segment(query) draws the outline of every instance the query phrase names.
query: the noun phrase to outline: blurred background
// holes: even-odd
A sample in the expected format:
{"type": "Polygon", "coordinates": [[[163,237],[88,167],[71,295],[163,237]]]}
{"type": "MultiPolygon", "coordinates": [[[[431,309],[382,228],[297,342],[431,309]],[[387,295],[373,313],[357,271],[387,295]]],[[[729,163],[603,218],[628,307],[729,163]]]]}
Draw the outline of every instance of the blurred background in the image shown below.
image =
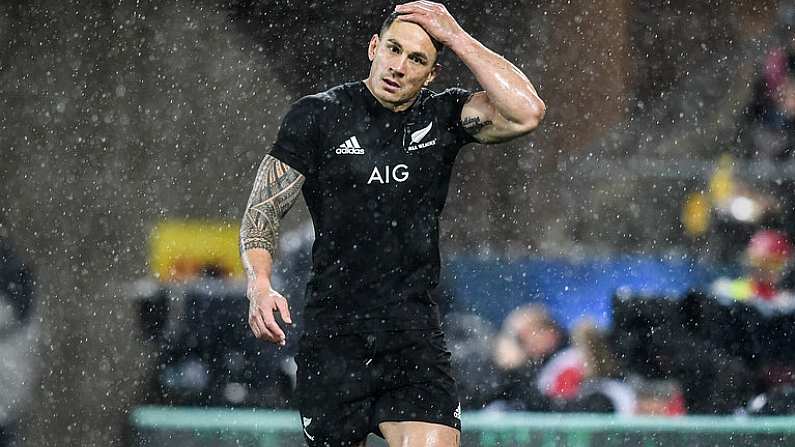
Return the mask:
{"type": "MultiPolygon", "coordinates": [[[[631,414],[790,414],[793,395],[791,263],[795,189],[795,9],[790,2],[771,0],[682,0],[526,1],[490,0],[446,5],[465,30],[524,70],[548,106],[546,121],[533,135],[506,145],[465,147],[458,159],[441,228],[445,278],[437,296],[446,311],[450,345],[461,371],[476,371],[461,379],[467,407],[485,411],[598,411],[631,414]]],[[[0,282],[0,445],[132,446],[131,413],[141,405],[292,408],[290,348],[281,351],[255,343],[248,333],[234,237],[259,163],[269,149],[285,110],[295,99],[368,74],[366,44],[395,3],[388,1],[195,0],[191,1],[58,1],[0,2],[0,282]]],[[[304,205],[288,214],[277,279],[299,308],[312,232],[304,205]]],[[[468,69],[448,53],[436,87],[478,88],[468,69]]]]}

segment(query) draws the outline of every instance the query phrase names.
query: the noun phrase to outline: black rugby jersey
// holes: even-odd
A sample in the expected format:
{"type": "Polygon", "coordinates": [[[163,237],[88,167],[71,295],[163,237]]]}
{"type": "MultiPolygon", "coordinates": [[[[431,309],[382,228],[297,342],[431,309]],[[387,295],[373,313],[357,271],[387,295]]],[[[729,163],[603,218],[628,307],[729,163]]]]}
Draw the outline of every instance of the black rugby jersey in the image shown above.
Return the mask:
{"type": "Polygon", "coordinates": [[[372,332],[388,330],[434,328],[439,326],[438,308],[429,293],[438,283],[440,264],[438,242],[439,218],[445,203],[454,159],[462,145],[475,141],[463,128],[460,121],[461,109],[471,93],[461,89],[449,89],[437,94],[423,88],[414,104],[404,112],[392,112],[381,105],[360,80],[342,85],[321,93],[301,98],[290,109],[284,119],[270,155],[296,169],[306,178],[302,191],[313,221],[316,238],[312,252],[313,261],[312,276],[307,286],[306,331],[318,333],[372,332]]]}

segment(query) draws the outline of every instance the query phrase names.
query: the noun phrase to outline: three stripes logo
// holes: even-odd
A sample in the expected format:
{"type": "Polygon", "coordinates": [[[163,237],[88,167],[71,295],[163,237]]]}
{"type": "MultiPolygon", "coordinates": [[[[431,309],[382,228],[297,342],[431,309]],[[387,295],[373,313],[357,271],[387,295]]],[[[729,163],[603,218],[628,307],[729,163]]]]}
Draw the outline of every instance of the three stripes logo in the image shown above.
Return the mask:
{"type": "Polygon", "coordinates": [[[343,155],[364,155],[364,149],[360,145],[356,136],[353,136],[349,138],[336,149],[336,154],[343,155]]]}

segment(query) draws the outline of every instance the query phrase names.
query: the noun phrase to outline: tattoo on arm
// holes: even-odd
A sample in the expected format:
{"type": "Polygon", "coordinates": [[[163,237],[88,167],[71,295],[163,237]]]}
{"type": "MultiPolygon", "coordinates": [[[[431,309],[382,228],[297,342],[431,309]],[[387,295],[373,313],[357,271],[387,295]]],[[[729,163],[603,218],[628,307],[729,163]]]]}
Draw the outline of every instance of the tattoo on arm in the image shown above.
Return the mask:
{"type": "Polygon", "coordinates": [[[482,129],[493,124],[491,120],[482,121],[479,116],[472,116],[463,118],[462,125],[467,132],[471,135],[475,135],[479,133],[482,129]]]}
{"type": "Polygon", "coordinates": [[[247,204],[240,231],[240,242],[242,251],[254,248],[264,248],[272,254],[279,234],[280,220],[294,204],[300,194],[302,185],[305,179],[301,174],[276,158],[266,155],[259,168],[253,188],[247,204]]]}

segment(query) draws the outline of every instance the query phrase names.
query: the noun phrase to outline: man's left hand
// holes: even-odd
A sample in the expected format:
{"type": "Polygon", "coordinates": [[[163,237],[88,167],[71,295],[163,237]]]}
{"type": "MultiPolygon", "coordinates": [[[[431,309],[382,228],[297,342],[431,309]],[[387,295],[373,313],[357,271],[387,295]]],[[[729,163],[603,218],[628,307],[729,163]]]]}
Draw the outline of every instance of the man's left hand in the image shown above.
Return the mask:
{"type": "Polygon", "coordinates": [[[444,5],[428,1],[415,1],[396,6],[395,11],[401,14],[397,19],[418,24],[435,39],[444,45],[449,47],[457,38],[464,31],[457,22],[447,10],[444,5]]]}

